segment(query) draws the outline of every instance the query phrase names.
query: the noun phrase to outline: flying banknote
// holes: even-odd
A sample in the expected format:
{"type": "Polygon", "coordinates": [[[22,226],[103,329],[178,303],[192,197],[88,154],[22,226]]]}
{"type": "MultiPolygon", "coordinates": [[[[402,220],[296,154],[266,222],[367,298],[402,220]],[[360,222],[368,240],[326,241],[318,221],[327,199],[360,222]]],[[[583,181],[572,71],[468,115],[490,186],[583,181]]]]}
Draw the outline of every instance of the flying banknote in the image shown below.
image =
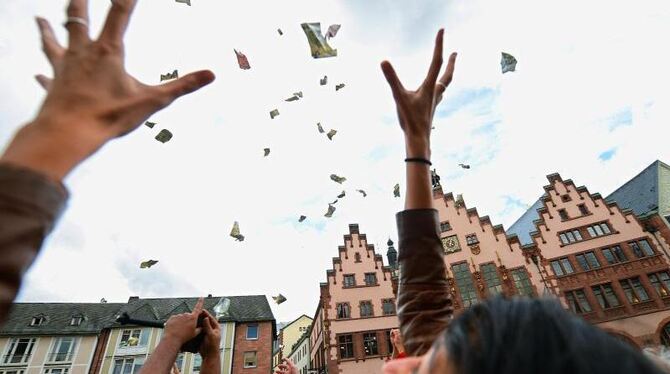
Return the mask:
{"type": "Polygon", "coordinates": [[[276,109],[275,109],[270,112],[271,119],[273,119],[279,115],[280,114],[278,110],[276,109]]]}
{"type": "Polygon", "coordinates": [[[460,163],[459,166],[464,169],[470,169],[470,165],[460,163]]]}
{"type": "Polygon", "coordinates": [[[327,133],[327,138],[328,136],[329,140],[332,140],[335,135],[336,135],[337,131],[333,129],[332,129],[327,133]]]}
{"type": "Polygon", "coordinates": [[[166,129],[162,129],[156,136],[155,139],[162,143],[166,143],[166,142],[170,141],[173,136],[173,135],[170,131],[166,129]]]}
{"type": "Polygon", "coordinates": [[[342,193],[337,196],[338,198],[339,199],[340,199],[346,196],[346,191],[343,190],[342,193]]]}
{"type": "Polygon", "coordinates": [[[240,69],[244,70],[248,70],[251,68],[248,59],[245,54],[234,49],[240,69]]]}
{"type": "Polygon", "coordinates": [[[336,209],[334,206],[329,204],[327,213],[324,216],[324,217],[331,218],[336,209]]]}
{"type": "Polygon", "coordinates": [[[272,296],[273,299],[275,303],[279,305],[288,300],[287,299],[287,298],[281,294],[276,295],[278,296],[272,296]]]}
{"type": "Polygon", "coordinates": [[[264,157],[267,157],[270,153],[270,148],[264,148],[264,157]]]}
{"type": "Polygon", "coordinates": [[[299,222],[301,222],[305,221],[307,217],[303,215],[302,214],[299,218],[299,222]]]}
{"type": "Polygon", "coordinates": [[[318,58],[333,57],[337,56],[337,50],[329,46],[327,41],[321,31],[321,27],[320,23],[303,23],[301,25],[305,33],[311,49],[311,54],[313,58],[318,58]]]}
{"type": "Polygon", "coordinates": [[[178,3],[188,4],[186,5],[191,6],[191,4],[190,0],[174,0],[178,3]]]}
{"type": "Polygon", "coordinates": [[[179,79],[178,70],[174,70],[172,73],[168,73],[164,75],[162,73],[160,79],[161,82],[174,79],[179,79]]]}
{"type": "Polygon", "coordinates": [[[335,88],[336,88],[336,91],[338,91],[346,86],[345,85],[344,83],[340,83],[342,84],[337,84],[335,88]]]}
{"type": "Polygon", "coordinates": [[[325,131],[319,122],[318,124],[317,122],[317,128],[320,134],[321,133],[325,133],[325,131]]]}
{"type": "Polygon", "coordinates": [[[239,224],[236,220],[231,231],[230,236],[234,238],[238,241],[244,241],[244,237],[241,233],[240,231],[239,224]]]}
{"type": "Polygon", "coordinates": [[[277,30],[280,36],[284,35],[283,34],[283,31],[279,28],[277,30]]]}
{"type": "Polygon", "coordinates": [[[152,128],[156,125],[156,123],[148,121],[146,121],[145,124],[147,127],[152,128]]]}
{"type": "Polygon", "coordinates": [[[321,79],[320,80],[320,85],[322,86],[326,85],[328,81],[328,78],[329,77],[325,76],[321,79]]]}
{"type": "Polygon", "coordinates": [[[358,192],[362,194],[364,196],[362,197],[367,197],[367,193],[363,190],[359,189],[360,190],[355,190],[358,192]]]}
{"type": "Polygon", "coordinates": [[[326,33],[326,39],[332,38],[335,37],[339,30],[341,26],[342,25],[336,24],[330,25],[326,33]]]}
{"type": "Polygon", "coordinates": [[[400,197],[400,188],[399,184],[396,184],[394,187],[393,191],[394,197],[400,197]]]}
{"type": "Polygon", "coordinates": [[[160,261],[154,260],[150,260],[142,262],[141,261],[140,267],[141,269],[150,268],[159,262],[160,261]]]}
{"type": "Polygon", "coordinates": [[[341,184],[346,181],[346,178],[344,177],[340,177],[335,174],[331,174],[329,178],[337,183],[341,184]]]}
{"type": "Polygon", "coordinates": [[[502,72],[503,74],[507,72],[514,72],[516,67],[517,61],[515,57],[511,55],[504,52],[500,52],[502,53],[501,64],[502,72]]]}

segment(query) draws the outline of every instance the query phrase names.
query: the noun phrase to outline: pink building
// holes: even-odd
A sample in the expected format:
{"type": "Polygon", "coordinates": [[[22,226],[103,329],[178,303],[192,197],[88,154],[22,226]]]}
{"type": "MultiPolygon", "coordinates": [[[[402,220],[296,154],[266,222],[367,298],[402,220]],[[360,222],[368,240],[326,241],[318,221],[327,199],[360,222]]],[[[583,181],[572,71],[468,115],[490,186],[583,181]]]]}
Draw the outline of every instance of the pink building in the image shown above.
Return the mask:
{"type": "Polygon", "coordinates": [[[321,295],[310,331],[311,361],[311,369],[318,373],[329,373],[364,374],[380,372],[382,365],[391,353],[390,330],[398,326],[392,282],[392,268],[383,265],[382,255],[376,254],[373,245],[368,244],[365,234],[360,234],[358,224],[349,225],[349,234],[344,236],[344,245],[338,248],[338,257],[332,258],[333,268],[327,271],[327,282],[320,284],[321,295]]]}

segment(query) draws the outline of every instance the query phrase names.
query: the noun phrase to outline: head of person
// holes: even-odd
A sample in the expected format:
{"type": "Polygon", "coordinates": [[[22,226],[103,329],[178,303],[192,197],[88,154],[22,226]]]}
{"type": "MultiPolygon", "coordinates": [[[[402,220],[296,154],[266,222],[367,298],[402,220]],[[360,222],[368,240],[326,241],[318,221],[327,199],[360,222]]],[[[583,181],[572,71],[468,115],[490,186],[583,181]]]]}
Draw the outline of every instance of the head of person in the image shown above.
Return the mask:
{"type": "Polygon", "coordinates": [[[497,297],[472,306],[454,319],[448,328],[437,339],[429,351],[424,356],[391,362],[384,367],[384,374],[426,374],[430,373],[451,374],[532,374],[538,373],[551,374],[595,374],[628,373],[663,374],[662,370],[644,356],[642,352],[593,326],[581,318],[568,312],[554,299],[505,298],[497,297]]]}

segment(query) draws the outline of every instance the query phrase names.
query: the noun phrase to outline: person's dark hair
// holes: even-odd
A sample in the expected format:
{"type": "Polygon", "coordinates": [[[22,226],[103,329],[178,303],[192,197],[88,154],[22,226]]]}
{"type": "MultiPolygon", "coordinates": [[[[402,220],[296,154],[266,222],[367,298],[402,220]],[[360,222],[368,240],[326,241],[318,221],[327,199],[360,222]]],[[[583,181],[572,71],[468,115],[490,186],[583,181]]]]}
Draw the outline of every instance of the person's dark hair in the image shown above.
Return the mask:
{"type": "Polygon", "coordinates": [[[446,348],[448,359],[459,374],[523,374],[528,373],[563,374],[664,373],[638,350],[591,325],[583,319],[568,312],[554,299],[505,298],[495,297],[473,306],[454,319],[435,347],[446,348]]]}

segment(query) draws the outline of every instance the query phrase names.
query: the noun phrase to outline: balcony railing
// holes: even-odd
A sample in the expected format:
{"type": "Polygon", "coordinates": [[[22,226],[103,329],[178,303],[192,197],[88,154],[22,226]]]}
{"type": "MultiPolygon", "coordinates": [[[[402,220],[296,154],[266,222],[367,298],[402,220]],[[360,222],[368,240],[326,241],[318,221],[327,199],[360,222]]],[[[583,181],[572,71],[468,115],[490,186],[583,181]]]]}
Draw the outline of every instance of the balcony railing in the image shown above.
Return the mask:
{"type": "Polygon", "coordinates": [[[73,358],[73,353],[69,352],[70,353],[63,353],[53,352],[48,355],[48,362],[71,362],[73,358]]]}
{"type": "Polygon", "coordinates": [[[6,355],[2,356],[1,366],[2,365],[19,365],[27,363],[31,356],[31,354],[19,355],[13,354],[9,354],[11,355],[6,355]]]}

